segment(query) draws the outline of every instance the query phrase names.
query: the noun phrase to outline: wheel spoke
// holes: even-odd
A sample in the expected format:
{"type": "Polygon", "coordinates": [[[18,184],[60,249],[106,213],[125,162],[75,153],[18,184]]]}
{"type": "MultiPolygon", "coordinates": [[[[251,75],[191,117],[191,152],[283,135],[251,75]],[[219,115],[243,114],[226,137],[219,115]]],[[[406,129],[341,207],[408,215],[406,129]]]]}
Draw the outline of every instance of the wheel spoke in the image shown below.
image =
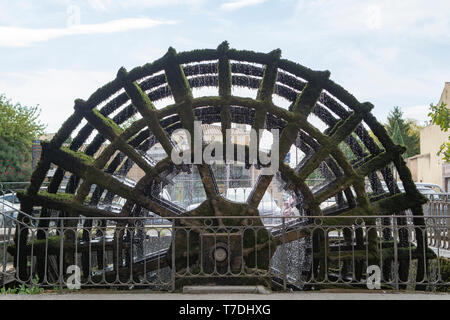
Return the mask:
{"type": "MultiPolygon", "coordinates": [[[[55,156],[54,163],[84,179],[95,179],[96,184],[104,188],[112,191],[116,194],[129,200],[132,200],[143,207],[160,215],[160,216],[167,217],[173,215],[173,213],[165,208],[160,206],[147,198],[144,194],[138,192],[122,183],[110,175],[97,168],[92,167],[93,159],[90,160],[86,155],[79,155],[79,153],[66,151],[59,149],[53,149],[48,143],[43,143],[43,152],[52,152],[55,156]]],[[[157,175],[156,169],[152,169],[146,176],[148,178],[157,175]]]]}
{"type": "MultiPolygon", "coordinates": [[[[229,49],[227,42],[223,42],[218,48],[220,55],[218,65],[218,73],[219,95],[223,98],[227,100],[231,97],[231,88],[232,84],[231,67],[230,62],[226,54],[229,49]]],[[[227,135],[227,130],[231,130],[231,125],[232,119],[230,107],[230,103],[227,101],[220,105],[221,109],[221,125],[223,148],[223,154],[226,155],[227,145],[231,144],[231,135],[227,135]]]]}
{"type": "MultiPolygon", "coordinates": [[[[321,84],[328,79],[329,75],[328,71],[323,73],[319,73],[319,84],[308,84],[302,92],[297,98],[292,108],[294,113],[298,114],[306,118],[308,114],[312,111],[317,100],[319,99],[322,88],[321,84]]],[[[280,165],[282,164],[292,145],[295,141],[301,128],[296,122],[291,122],[286,125],[281,134],[279,142],[279,153],[278,157],[280,165]]],[[[269,175],[260,176],[251,193],[248,202],[251,206],[257,207],[262,199],[273,178],[273,174],[269,175]]]]}
{"type": "Polygon", "coordinates": [[[93,126],[100,132],[109,140],[116,145],[118,149],[124,153],[129,157],[145,172],[150,172],[152,169],[151,165],[147,163],[147,161],[128,144],[122,137],[123,130],[118,126],[110,119],[105,117],[99,112],[95,109],[91,110],[86,103],[84,103],[79,100],[75,107],[79,110],[83,110],[85,118],[89,121],[89,123],[93,126]]]}
{"type": "Polygon", "coordinates": [[[173,146],[170,140],[167,136],[164,130],[161,126],[158,119],[157,115],[157,111],[152,102],[136,82],[131,82],[128,77],[128,74],[124,68],[121,68],[118,73],[118,77],[122,79],[125,90],[127,94],[131,99],[133,104],[137,109],[142,116],[142,117],[146,119],[149,129],[161,144],[167,155],[170,156],[172,152],[173,146]]]}
{"type": "MultiPolygon", "coordinates": [[[[187,80],[181,67],[178,62],[175,50],[169,49],[167,55],[167,59],[165,67],[166,78],[176,103],[181,104],[178,108],[178,114],[183,127],[190,133],[191,139],[191,146],[192,154],[196,152],[195,148],[200,147],[195,145],[195,136],[199,134],[203,135],[203,133],[195,132],[194,123],[196,119],[192,105],[192,93],[187,80]]],[[[197,166],[205,192],[208,198],[214,197],[219,193],[213,172],[209,164],[204,163],[203,155],[202,157],[202,163],[197,165],[197,166]]],[[[199,146],[202,148],[203,152],[203,146],[199,146]]]]}

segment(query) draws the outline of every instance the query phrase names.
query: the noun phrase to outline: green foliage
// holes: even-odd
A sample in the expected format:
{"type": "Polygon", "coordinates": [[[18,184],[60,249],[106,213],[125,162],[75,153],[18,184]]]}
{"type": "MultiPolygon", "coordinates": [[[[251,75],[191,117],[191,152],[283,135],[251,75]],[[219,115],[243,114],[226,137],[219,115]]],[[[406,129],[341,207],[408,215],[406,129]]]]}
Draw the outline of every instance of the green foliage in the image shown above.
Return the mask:
{"type": "MultiPolygon", "coordinates": [[[[440,269],[441,281],[444,283],[449,283],[450,281],[450,259],[442,257],[438,261],[440,265],[440,269]]],[[[440,287],[438,291],[450,292],[450,286],[446,285],[447,286],[443,285],[445,286],[440,287]]]]}
{"type": "Polygon", "coordinates": [[[38,106],[32,107],[23,106],[18,103],[14,104],[3,95],[0,95],[0,182],[11,181],[25,181],[29,180],[31,173],[31,150],[32,140],[43,134],[45,127],[38,119],[40,112],[38,106]]]}
{"type": "Polygon", "coordinates": [[[7,289],[4,287],[1,288],[0,291],[1,294],[28,294],[32,295],[37,294],[41,294],[44,290],[45,289],[39,287],[39,278],[37,274],[33,280],[32,279],[32,284],[29,286],[23,285],[25,284],[20,284],[19,287],[13,288],[9,288],[7,289]]]}
{"type": "Polygon", "coordinates": [[[392,134],[392,138],[391,136],[393,142],[399,145],[405,145],[405,143],[402,135],[400,131],[400,127],[399,126],[398,121],[395,121],[393,130],[392,134]]]}
{"type": "Polygon", "coordinates": [[[32,140],[43,134],[46,126],[41,123],[38,119],[41,110],[36,106],[32,107],[24,106],[18,103],[14,104],[3,95],[0,95],[0,136],[13,146],[21,150],[30,150],[32,142],[32,140]]]}
{"type": "Polygon", "coordinates": [[[411,157],[420,153],[420,127],[415,121],[411,120],[407,120],[403,118],[403,113],[400,108],[396,106],[389,114],[387,119],[387,123],[385,126],[387,132],[396,144],[404,145],[407,149],[404,155],[406,157],[411,157]]]}
{"type": "Polygon", "coordinates": [[[24,152],[17,149],[0,137],[0,182],[5,182],[12,181],[16,182],[28,181],[30,177],[31,173],[31,163],[29,155],[24,152]]]}
{"type": "MultiPolygon", "coordinates": [[[[442,131],[447,132],[450,126],[450,114],[449,109],[445,103],[438,106],[430,105],[430,111],[428,115],[432,119],[432,123],[439,126],[442,131]]],[[[443,154],[443,160],[450,162],[450,135],[448,140],[441,145],[439,150],[438,155],[443,154]]]]}

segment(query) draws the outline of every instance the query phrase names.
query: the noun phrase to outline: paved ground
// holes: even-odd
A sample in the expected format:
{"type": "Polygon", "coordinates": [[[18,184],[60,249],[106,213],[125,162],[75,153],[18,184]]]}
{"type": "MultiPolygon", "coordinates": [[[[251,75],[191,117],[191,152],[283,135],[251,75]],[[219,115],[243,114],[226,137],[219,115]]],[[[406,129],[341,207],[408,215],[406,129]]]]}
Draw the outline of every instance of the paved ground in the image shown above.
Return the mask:
{"type": "Polygon", "coordinates": [[[391,292],[360,290],[341,290],[337,291],[331,290],[326,290],[319,292],[272,293],[268,294],[194,294],[172,293],[144,293],[141,291],[138,293],[126,293],[122,292],[112,293],[111,291],[89,290],[84,290],[83,292],[77,293],[57,294],[53,293],[49,294],[31,295],[0,295],[0,300],[118,300],[116,299],[125,300],[450,300],[450,294],[437,294],[421,292],[391,292]]]}

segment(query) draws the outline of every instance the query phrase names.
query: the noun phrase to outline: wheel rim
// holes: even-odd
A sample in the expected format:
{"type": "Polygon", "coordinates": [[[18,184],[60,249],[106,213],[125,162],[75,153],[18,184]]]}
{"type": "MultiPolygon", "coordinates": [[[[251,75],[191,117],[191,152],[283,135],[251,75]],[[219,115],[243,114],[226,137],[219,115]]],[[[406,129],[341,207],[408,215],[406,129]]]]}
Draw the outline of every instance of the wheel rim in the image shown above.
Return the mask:
{"type": "MultiPolygon", "coordinates": [[[[290,61],[281,59],[279,49],[267,54],[229,49],[226,41],[216,49],[178,53],[172,49],[161,59],[130,71],[120,68],[117,78],[95,92],[87,101],[76,100],[74,114],[69,118],[51,141],[43,144],[42,158],[32,177],[32,182],[26,193],[20,195],[23,210],[27,212],[34,205],[42,205],[42,217],[47,215],[50,208],[74,214],[95,215],[114,220],[117,215],[128,217],[139,216],[142,207],[166,219],[176,215],[196,215],[208,206],[211,214],[217,217],[219,210],[213,207],[230,205],[219,194],[216,181],[208,164],[197,165],[207,198],[200,209],[185,213],[179,207],[156,196],[174,175],[191,170],[188,166],[175,166],[169,157],[155,164],[149,163],[142,154],[158,142],[169,156],[174,147],[168,136],[181,127],[193,134],[193,120],[201,120],[204,124],[221,123],[224,142],[229,143],[224,132],[234,123],[249,124],[255,129],[280,129],[280,158],[284,159],[292,145],[305,153],[304,161],[295,169],[280,162],[278,177],[286,190],[293,191],[306,215],[363,215],[397,213],[412,208],[414,215],[420,215],[423,199],[417,191],[401,155],[405,150],[391,141],[384,129],[371,114],[372,104],[358,102],[353,96],[329,79],[329,72],[313,71],[290,61]],[[132,164],[137,164],[146,174],[132,189],[113,177],[115,171],[125,175],[130,169],[132,164]],[[334,178],[317,190],[311,190],[304,181],[320,166],[334,178]],[[94,208],[103,196],[106,200],[120,194],[126,201],[119,213],[94,208]],[[232,88],[242,86],[257,90],[256,100],[232,95],[232,88]],[[191,88],[218,87],[219,96],[194,97],[191,88]],[[46,192],[39,191],[52,162],[57,168],[46,192]],[[84,119],[89,122],[78,131],[69,148],[62,147],[63,143],[84,119]],[[64,197],[56,194],[67,170],[71,173],[64,197]],[[331,210],[322,210],[319,204],[333,196],[337,198],[337,206],[331,210]],[[322,133],[308,120],[312,114],[328,126],[322,133]],[[121,130],[118,126],[137,113],[142,117],[125,130],[121,130]],[[405,193],[401,194],[394,180],[392,166],[396,169],[405,187],[405,193]],[[153,102],[172,96],[174,103],[157,110],[153,102]],[[291,103],[288,109],[274,105],[272,96],[279,96],[291,103]],[[350,158],[337,146],[341,143],[347,145],[351,153],[350,158]],[[82,152],[78,151],[94,132],[98,132],[82,152]],[[365,190],[366,179],[370,184],[372,192],[369,196],[365,190]],[[92,197],[86,202],[92,184],[96,186],[92,197]],[[96,155],[106,140],[110,144],[96,155]],[[368,130],[380,141],[375,142],[368,130]],[[383,178],[388,190],[382,185],[383,178]]],[[[260,176],[246,204],[232,204],[234,214],[239,210],[249,215],[255,215],[259,204],[274,176],[260,176]]],[[[291,224],[291,232],[297,232],[296,223],[304,223],[300,220],[291,224]]],[[[268,239],[280,239],[280,234],[274,233],[268,239]]]]}

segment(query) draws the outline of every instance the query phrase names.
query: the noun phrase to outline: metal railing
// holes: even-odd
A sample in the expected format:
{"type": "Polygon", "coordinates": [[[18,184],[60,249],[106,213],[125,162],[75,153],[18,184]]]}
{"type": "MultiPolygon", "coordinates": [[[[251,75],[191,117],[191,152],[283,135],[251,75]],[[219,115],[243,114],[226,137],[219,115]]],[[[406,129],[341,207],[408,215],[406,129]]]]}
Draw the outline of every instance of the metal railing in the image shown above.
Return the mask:
{"type": "Polygon", "coordinates": [[[296,217],[288,222],[285,217],[272,217],[281,220],[280,225],[261,225],[258,217],[228,217],[237,221],[247,220],[245,225],[219,226],[216,217],[195,217],[196,223],[188,223],[195,218],[173,217],[171,225],[156,225],[150,222],[153,218],[119,218],[114,221],[85,218],[84,222],[91,220],[92,227],[83,227],[79,219],[53,218],[54,223],[47,228],[36,227],[32,217],[28,217],[26,244],[21,246],[23,223],[10,216],[10,224],[1,223],[2,236],[1,255],[2,262],[1,275],[3,285],[11,282],[29,284],[38,276],[40,284],[45,287],[65,287],[70,279],[70,266],[77,266],[80,271],[80,287],[143,287],[173,291],[177,282],[193,283],[210,280],[216,283],[235,281],[250,283],[262,282],[284,290],[318,288],[329,286],[365,287],[370,276],[366,270],[370,265],[380,268],[380,283],[386,288],[398,289],[402,287],[413,288],[418,285],[436,289],[445,289],[449,287],[449,279],[442,279],[441,273],[449,245],[449,225],[442,224],[443,217],[428,217],[425,227],[396,226],[397,217],[392,217],[393,225],[383,227],[380,217],[341,217],[341,225],[331,222],[332,217],[296,217]],[[427,248],[425,238],[416,236],[420,232],[433,236],[433,247],[427,248]],[[408,235],[408,242],[402,245],[398,234],[404,230],[408,235]],[[20,259],[26,259],[25,270],[21,269],[20,259]],[[371,237],[375,234],[382,241],[375,241],[371,237]],[[420,265],[423,274],[416,276],[420,265]],[[268,242],[268,234],[274,240],[268,242]],[[386,238],[386,231],[391,237],[386,238]]]}
{"type": "Polygon", "coordinates": [[[57,217],[42,218],[28,215],[5,203],[0,203],[0,286],[28,285],[37,280],[41,287],[64,288],[77,279],[82,288],[99,287],[151,288],[157,290],[175,291],[178,286],[191,283],[262,283],[281,290],[303,290],[336,287],[365,287],[378,281],[383,289],[419,289],[446,291],[450,288],[448,273],[450,266],[450,232],[449,199],[446,194],[430,199],[423,226],[412,225],[412,216],[407,212],[407,224],[398,225],[398,218],[406,216],[311,217],[298,216],[229,217],[226,227],[219,222],[220,217],[168,217],[162,225],[160,217],[116,218],[112,221],[108,219],[57,217]]]}

